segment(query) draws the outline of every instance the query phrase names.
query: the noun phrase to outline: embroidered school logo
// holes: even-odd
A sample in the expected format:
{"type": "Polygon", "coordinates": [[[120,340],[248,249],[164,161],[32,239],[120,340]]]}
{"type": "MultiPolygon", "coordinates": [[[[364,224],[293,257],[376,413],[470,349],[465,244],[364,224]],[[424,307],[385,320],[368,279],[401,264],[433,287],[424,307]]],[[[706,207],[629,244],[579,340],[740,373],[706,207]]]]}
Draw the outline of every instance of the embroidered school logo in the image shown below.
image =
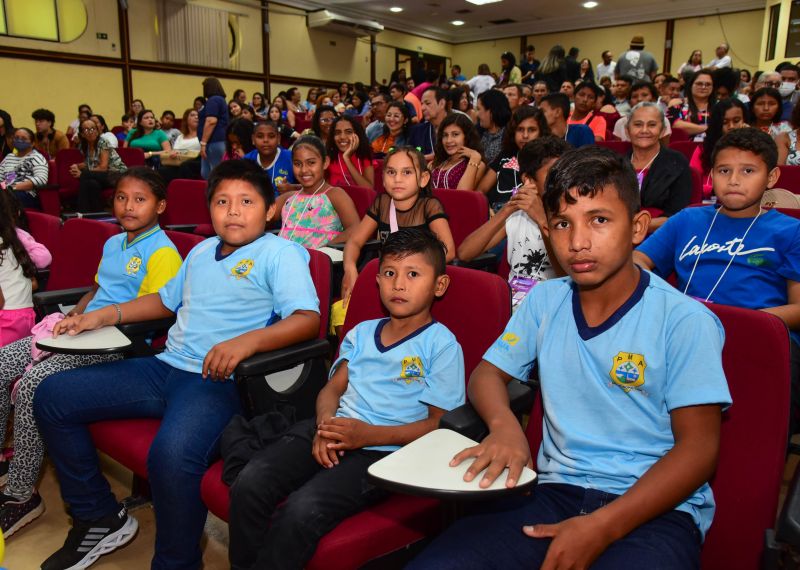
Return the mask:
{"type": "Polygon", "coordinates": [[[276,186],[281,185],[287,182],[287,177],[285,176],[278,176],[274,178],[274,183],[276,186]]]}
{"type": "Polygon", "coordinates": [[[613,359],[612,367],[609,374],[614,384],[620,387],[627,393],[633,389],[640,390],[645,383],[645,373],[646,363],[643,355],[633,353],[619,352],[613,359]]]}
{"type": "Polygon", "coordinates": [[[408,356],[402,360],[400,377],[408,384],[423,377],[424,375],[424,371],[420,357],[416,356],[408,356]]]}
{"type": "Polygon", "coordinates": [[[505,343],[509,346],[515,346],[519,342],[520,338],[515,333],[511,332],[505,332],[501,338],[501,341],[505,343]]]}
{"type": "Polygon", "coordinates": [[[249,274],[251,270],[254,265],[254,261],[250,259],[244,259],[240,261],[232,268],[231,273],[236,279],[240,279],[245,277],[249,274]]]}
{"type": "Polygon", "coordinates": [[[126,273],[129,275],[134,275],[138,273],[141,267],[142,261],[141,257],[136,256],[131,257],[126,266],[126,273]]]}

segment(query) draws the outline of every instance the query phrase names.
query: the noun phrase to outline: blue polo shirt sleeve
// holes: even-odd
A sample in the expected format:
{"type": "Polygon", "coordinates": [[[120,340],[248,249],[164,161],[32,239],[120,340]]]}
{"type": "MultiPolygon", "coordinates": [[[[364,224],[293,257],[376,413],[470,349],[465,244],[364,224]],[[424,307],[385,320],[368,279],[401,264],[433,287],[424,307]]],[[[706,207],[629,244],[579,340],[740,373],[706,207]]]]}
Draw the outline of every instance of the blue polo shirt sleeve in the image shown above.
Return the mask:
{"type": "Polygon", "coordinates": [[[183,289],[186,279],[187,268],[192,255],[190,254],[180,268],[175,276],[171,279],[158,291],[162,304],[169,310],[176,313],[182,302],[183,289]]]}
{"type": "Polygon", "coordinates": [[[460,345],[453,337],[441,346],[434,355],[430,363],[425,379],[425,386],[419,400],[422,403],[447,411],[451,410],[463,404],[465,400],[465,378],[463,353],[460,345]]]}
{"type": "Polygon", "coordinates": [[[725,410],[732,402],[731,397],[723,370],[721,356],[724,343],[724,329],[716,316],[697,303],[697,309],[683,315],[668,325],[666,343],[666,361],[668,368],[668,384],[665,391],[665,400],[668,412],[683,407],[710,404],[721,404],[725,410]]]}
{"type": "Polygon", "coordinates": [[[358,333],[359,327],[361,325],[358,325],[353,328],[346,334],[339,347],[339,354],[329,371],[329,379],[332,378],[339,366],[344,362],[350,360],[355,346],[355,338],[358,333]]]}
{"type": "Polygon", "coordinates": [[[777,270],[778,274],[789,280],[796,281],[800,281],[800,225],[796,225],[795,229],[781,254],[781,262],[777,270]]]}
{"type": "Polygon", "coordinates": [[[646,255],[654,262],[656,273],[665,278],[673,272],[675,260],[677,236],[679,227],[683,222],[684,214],[680,212],[675,215],[668,218],[666,222],[643,242],[637,249],[637,250],[646,255]]]}
{"type": "Polygon", "coordinates": [[[535,287],[525,298],[512,316],[502,334],[491,346],[483,356],[483,360],[487,361],[514,378],[521,380],[527,380],[536,357],[539,331],[541,326],[536,308],[539,290],[535,287]]]}
{"type": "Polygon", "coordinates": [[[319,303],[314,285],[312,281],[308,265],[309,253],[302,247],[292,242],[288,242],[273,255],[268,269],[269,273],[268,280],[272,288],[273,298],[273,310],[280,318],[285,319],[296,311],[305,310],[319,313],[319,303]]]}

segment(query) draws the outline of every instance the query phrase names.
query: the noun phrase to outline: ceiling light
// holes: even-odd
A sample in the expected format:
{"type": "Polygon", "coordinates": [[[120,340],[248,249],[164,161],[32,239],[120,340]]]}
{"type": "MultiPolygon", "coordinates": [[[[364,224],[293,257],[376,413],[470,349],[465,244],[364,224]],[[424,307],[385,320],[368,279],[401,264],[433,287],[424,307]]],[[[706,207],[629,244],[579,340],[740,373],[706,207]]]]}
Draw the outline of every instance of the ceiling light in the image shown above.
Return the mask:
{"type": "Polygon", "coordinates": [[[451,24],[455,26],[461,26],[465,24],[465,22],[460,20],[455,20],[451,21],[451,24]]]}
{"type": "Polygon", "coordinates": [[[398,13],[403,11],[403,9],[402,7],[394,6],[390,8],[389,11],[394,13],[398,13]]]}
{"type": "Polygon", "coordinates": [[[598,6],[598,2],[592,0],[582,3],[583,7],[589,9],[594,8],[598,6]]]}
{"type": "Polygon", "coordinates": [[[467,0],[467,2],[477,5],[481,5],[493,3],[501,1],[502,0],[467,0]]]}

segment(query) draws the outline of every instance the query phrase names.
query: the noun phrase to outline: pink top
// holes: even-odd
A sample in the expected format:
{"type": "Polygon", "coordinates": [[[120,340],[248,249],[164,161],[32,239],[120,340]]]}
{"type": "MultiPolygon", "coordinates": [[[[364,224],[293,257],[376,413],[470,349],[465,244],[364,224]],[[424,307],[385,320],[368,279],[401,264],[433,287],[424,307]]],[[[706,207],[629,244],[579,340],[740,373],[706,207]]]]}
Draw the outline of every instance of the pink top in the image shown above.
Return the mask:
{"type": "Polygon", "coordinates": [[[702,179],[703,193],[703,198],[706,199],[710,198],[713,191],[713,185],[710,171],[704,173],[702,161],[703,146],[701,145],[696,147],[690,161],[690,168],[700,173],[702,179]]]}
{"type": "Polygon", "coordinates": [[[448,168],[437,167],[431,170],[431,182],[433,188],[448,189],[456,189],[467,168],[468,160],[465,159],[448,168]]]}
{"type": "Polygon", "coordinates": [[[39,269],[47,268],[52,263],[52,256],[48,249],[43,245],[39,243],[28,233],[20,228],[16,228],[16,232],[18,237],[22,243],[35,266],[39,269]]]}
{"type": "MultiPolygon", "coordinates": [[[[434,84],[426,81],[426,82],[421,83],[413,89],[412,88],[411,93],[421,100],[422,94],[428,87],[435,86],[434,84]]],[[[419,120],[422,120],[421,116],[419,120]]]]}

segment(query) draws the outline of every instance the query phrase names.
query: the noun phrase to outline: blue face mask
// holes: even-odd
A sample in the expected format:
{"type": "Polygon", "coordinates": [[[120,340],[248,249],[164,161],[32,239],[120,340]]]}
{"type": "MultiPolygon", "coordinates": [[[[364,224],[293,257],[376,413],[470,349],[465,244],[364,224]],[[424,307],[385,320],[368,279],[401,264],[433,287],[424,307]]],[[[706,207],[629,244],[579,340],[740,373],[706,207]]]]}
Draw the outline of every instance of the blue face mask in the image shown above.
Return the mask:
{"type": "Polygon", "coordinates": [[[15,138],[13,142],[14,148],[18,151],[26,151],[32,147],[32,143],[28,141],[21,139],[17,139],[15,138]]]}

